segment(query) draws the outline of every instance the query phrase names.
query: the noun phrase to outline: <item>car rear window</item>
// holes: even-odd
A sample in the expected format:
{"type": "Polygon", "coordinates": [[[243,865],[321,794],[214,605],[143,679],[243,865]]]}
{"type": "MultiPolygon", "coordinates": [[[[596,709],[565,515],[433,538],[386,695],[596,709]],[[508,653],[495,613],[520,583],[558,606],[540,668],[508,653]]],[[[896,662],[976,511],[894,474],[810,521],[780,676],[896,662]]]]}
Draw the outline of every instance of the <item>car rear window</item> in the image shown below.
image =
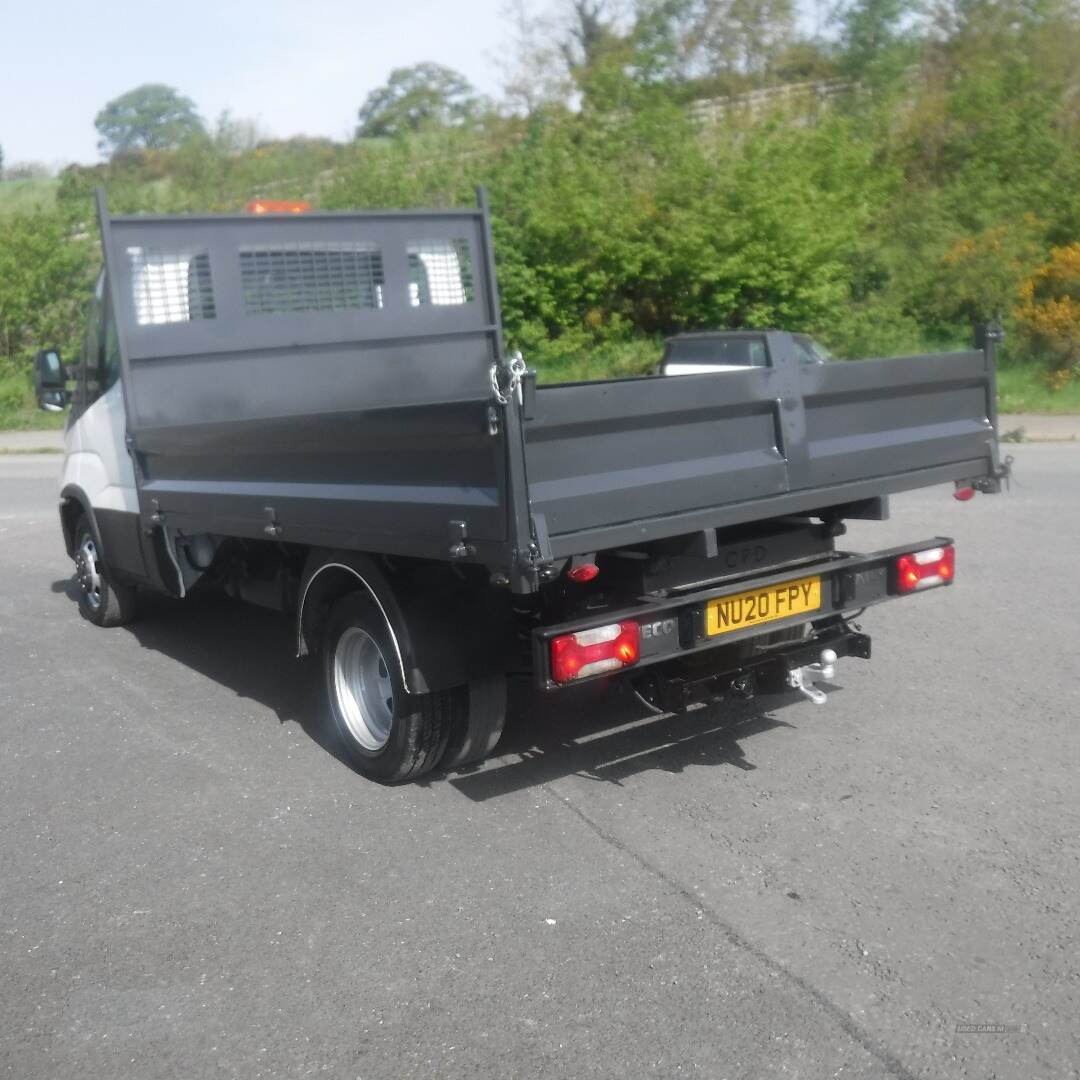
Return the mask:
{"type": "Polygon", "coordinates": [[[768,351],[763,337],[709,338],[676,340],[669,343],[667,358],[667,363],[711,364],[735,367],[764,367],[768,365],[768,351]]]}

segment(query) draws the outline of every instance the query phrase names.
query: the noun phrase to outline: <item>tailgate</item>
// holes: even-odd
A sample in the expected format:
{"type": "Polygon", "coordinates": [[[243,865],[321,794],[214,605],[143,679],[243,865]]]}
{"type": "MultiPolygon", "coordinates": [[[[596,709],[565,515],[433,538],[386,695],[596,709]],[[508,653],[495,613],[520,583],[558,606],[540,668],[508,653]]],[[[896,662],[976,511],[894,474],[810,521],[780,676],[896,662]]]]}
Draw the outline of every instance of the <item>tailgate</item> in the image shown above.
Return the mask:
{"type": "Polygon", "coordinates": [[[815,365],[801,365],[786,333],[769,333],[770,366],[742,371],[540,387],[524,432],[531,508],[556,557],[783,514],[802,512],[940,482],[997,476],[993,364],[982,351],[815,365]]]}

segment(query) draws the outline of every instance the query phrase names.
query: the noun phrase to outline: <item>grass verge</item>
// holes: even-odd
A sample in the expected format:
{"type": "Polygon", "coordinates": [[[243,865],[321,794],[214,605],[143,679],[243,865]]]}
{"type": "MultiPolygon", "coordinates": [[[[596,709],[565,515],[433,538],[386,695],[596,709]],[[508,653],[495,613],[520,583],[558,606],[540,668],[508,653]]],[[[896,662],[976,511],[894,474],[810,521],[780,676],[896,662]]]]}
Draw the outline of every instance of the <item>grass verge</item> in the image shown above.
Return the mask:
{"type": "Polygon", "coordinates": [[[1000,368],[998,372],[998,408],[1001,413],[1068,414],[1080,414],[1080,380],[1074,378],[1061,390],[1053,390],[1048,386],[1042,369],[1030,366],[1008,365],[1000,368]]]}
{"type": "Polygon", "coordinates": [[[549,384],[632,377],[650,374],[659,362],[664,346],[660,340],[640,339],[633,341],[581,347],[554,342],[525,353],[526,364],[537,370],[539,384],[549,384]]]}
{"type": "Polygon", "coordinates": [[[64,428],[66,413],[48,413],[38,409],[35,401],[32,384],[28,375],[22,373],[5,371],[0,367],[0,431],[53,430],[64,428]]]}

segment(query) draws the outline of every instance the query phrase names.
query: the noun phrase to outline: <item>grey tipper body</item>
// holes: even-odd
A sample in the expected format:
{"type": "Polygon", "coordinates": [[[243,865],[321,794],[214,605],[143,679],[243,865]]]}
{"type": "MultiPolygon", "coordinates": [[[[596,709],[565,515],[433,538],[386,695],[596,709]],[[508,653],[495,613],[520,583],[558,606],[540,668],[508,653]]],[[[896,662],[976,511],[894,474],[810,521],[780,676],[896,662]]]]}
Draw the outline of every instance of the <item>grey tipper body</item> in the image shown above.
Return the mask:
{"type": "Polygon", "coordinates": [[[144,525],[156,511],[184,530],[263,537],[270,506],[283,540],[447,559],[457,521],[464,524],[468,559],[508,573],[521,590],[535,587],[534,566],[550,558],[857,500],[929,484],[994,473],[993,373],[981,351],[810,367],[798,363],[786,333],[768,334],[770,368],[666,380],[652,377],[530,389],[526,409],[493,398],[490,368],[505,369],[486,211],[471,211],[198,218],[104,217],[108,278],[119,327],[129,434],[144,525]],[[351,242],[378,247],[383,275],[381,307],[254,314],[246,312],[239,253],[260,246],[351,242]],[[137,324],[131,250],[205,252],[210,265],[214,316],[170,324],[137,324]],[[467,240],[473,268],[473,298],[460,305],[410,306],[407,249],[411,242],[467,240]]]}
{"type": "MultiPolygon", "coordinates": [[[[805,363],[801,338],[772,329],[757,336],[761,363],[741,369],[545,386],[504,348],[488,206],[482,191],[476,209],[248,216],[111,216],[98,194],[105,267],[74,396],[61,509],[70,552],[78,552],[76,525],[85,514],[83,574],[89,580],[87,540],[117,589],[139,586],[182,596],[211,578],[244,599],[297,614],[299,652],[317,652],[331,603],[345,591],[365,595],[388,636],[344,628],[336,678],[352,670],[385,714],[360,731],[386,733],[393,723],[386,659],[412,696],[530,669],[538,686],[554,688],[547,647],[557,628],[599,623],[642,604],[642,666],[718,645],[696,636],[680,603],[790,565],[836,568],[843,517],[881,517],[892,493],[943,482],[997,491],[1004,475],[997,456],[993,349],[842,363],[805,363]],[[574,591],[578,564],[601,567],[595,583],[574,591]]],[[[832,590],[831,615],[886,596],[850,596],[832,590]]],[[[756,637],[747,626],[723,644],[756,637]]],[[[767,631],[805,625],[790,617],[767,631]]],[[[857,580],[879,581],[872,565],[857,580]]]]}

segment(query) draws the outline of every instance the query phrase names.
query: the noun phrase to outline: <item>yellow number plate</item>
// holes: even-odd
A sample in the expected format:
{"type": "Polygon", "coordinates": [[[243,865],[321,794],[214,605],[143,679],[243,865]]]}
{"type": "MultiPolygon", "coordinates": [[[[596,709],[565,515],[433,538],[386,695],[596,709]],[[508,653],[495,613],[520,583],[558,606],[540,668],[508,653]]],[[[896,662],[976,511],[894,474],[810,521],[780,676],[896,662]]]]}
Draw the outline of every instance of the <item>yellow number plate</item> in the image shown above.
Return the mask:
{"type": "Polygon", "coordinates": [[[706,630],[710,637],[815,610],[821,607],[821,578],[814,576],[781,583],[715,599],[708,602],[706,614],[706,630]]]}

